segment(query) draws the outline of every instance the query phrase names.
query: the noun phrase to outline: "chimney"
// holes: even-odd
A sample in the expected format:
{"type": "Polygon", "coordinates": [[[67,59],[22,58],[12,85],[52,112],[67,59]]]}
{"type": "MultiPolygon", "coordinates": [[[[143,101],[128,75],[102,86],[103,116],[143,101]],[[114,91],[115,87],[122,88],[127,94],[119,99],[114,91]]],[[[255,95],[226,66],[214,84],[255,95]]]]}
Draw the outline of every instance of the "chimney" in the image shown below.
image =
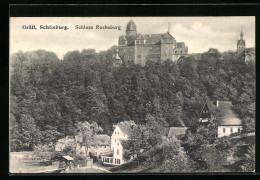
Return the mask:
{"type": "Polygon", "coordinates": [[[216,107],[219,107],[219,100],[216,100],[216,107]]]}

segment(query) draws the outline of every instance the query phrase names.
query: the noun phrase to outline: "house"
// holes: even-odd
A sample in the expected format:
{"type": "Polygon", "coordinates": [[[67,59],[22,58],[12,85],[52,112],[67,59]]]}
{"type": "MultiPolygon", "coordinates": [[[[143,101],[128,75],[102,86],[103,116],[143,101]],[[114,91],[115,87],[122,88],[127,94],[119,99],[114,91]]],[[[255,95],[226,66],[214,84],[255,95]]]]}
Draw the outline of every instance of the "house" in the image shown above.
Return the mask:
{"type": "Polygon", "coordinates": [[[212,122],[216,123],[218,137],[228,136],[229,135],[233,133],[238,133],[242,130],[242,126],[241,121],[234,113],[232,109],[232,103],[229,101],[222,101],[216,100],[218,101],[206,101],[204,104],[199,116],[199,122],[203,124],[204,123],[212,122]],[[219,116],[217,123],[216,120],[216,114],[214,117],[214,112],[216,113],[220,113],[219,116]]]}
{"type": "Polygon", "coordinates": [[[121,122],[114,126],[114,130],[111,136],[111,151],[101,155],[102,162],[105,164],[119,165],[125,163],[125,160],[123,156],[123,150],[122,141],[124,141],[128,140],[130,131],[135,125],[136,124],[132,121],[123,121],[125,122],[121,122]]]}
{"type": "Polygon", "coordinates": [[[98,134],[100,135],[95,135],[94,138],[95,142],[91,144],[90,149],[89,147],[89,152],[93,153],[93,155],[100,159],[102,154],[107,152],[110,151],[110,137],[106,134],[98,134]]]}
{"type": "Polygon", "coordinates": [[[175,138],[180,139],[184,134],[185,136],[186,130],[189,128],[187,127],[170,127],[168,133],[168,137],[169,139],[173,137],[177,137],[175,138]]]}

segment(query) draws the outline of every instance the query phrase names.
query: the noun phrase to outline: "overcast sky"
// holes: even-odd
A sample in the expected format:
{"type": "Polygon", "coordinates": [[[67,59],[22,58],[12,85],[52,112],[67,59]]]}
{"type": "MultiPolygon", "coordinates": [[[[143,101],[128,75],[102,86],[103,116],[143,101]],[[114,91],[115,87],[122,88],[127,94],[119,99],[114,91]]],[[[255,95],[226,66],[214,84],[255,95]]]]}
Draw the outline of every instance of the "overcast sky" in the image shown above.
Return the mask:
{"type": "Polygon", "coordinates": [[[68,51],[79,50],[91,48],[98,50],[96,51],[106,50],[114,45],[117,45],[119,36],[125,34],[127,22],[132,18],[137,27],[137,32],[142,34],[157,33],[164,33],[168,31],[168,25],[170,22],[170,32],[175,38],[177,42],[184,42],[189,48],[189,53],[199,53],[207,51],[210,48],[217,48],[221,52],[229,50],[236,50],[236,44],[240,34],[241,29],[243,29],[247,47],[255,47],[255,17],[246,16],[242,17],[235,16],[237,17],[90,17],[53,17],[17,18],[10,18],[10,52],[14,53],[20,50],[24,52],[27,51],[31,51],[39,49],[43,49],[54,52],[60,57],[64,55],[68,51]],[[40,30],[39,25],[59,25],[68,26],[69,30],[40,30]],[[104,26],[105,25],[121,26],[121,30],[95,30],[96,25],[104,26]],[[80,30],[75,29],[75,25],[81,25],[94,26],[94,30],[88,30],[84,29],[80,30]],[[36,30],[22,29],[22,25],[35,25],[39,28],[36,30]]]}

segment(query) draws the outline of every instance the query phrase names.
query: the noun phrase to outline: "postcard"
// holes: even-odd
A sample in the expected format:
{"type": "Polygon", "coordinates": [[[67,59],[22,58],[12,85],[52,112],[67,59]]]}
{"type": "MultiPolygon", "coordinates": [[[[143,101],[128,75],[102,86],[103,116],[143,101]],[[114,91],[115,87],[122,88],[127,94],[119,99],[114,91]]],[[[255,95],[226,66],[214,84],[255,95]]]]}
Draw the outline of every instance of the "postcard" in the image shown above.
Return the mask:
{"type": "Polygon", "coordinates": [[[255,16],[181,17],[168,16],[162,17],[128,17],[10,17],[10,55],[9,66],[10,100],[9,127],[10,139],[10,173],[178,173],[255,172],[255,98],[256,83],[255,60],[255,16]]]}

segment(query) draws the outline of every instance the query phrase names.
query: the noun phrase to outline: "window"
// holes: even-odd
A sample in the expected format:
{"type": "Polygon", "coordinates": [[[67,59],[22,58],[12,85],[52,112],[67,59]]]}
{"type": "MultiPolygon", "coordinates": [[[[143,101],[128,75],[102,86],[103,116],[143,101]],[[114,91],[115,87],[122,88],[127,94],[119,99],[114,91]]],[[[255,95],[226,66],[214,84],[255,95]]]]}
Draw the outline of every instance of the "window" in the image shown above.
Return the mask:
{"type": "Polygon", "coordinates": [[[115,133],[116,135],[116,132],[115,133]]]}
{"type": "Polygon", "coordinates": [[[113,163],[113,160],[114,159],[110,158],[110,163],[113,163]]]}
{"type": "Polygon", "coordinates": [[[119,149],[117,149],[117,153],[119,156],[119,149]]]}
{"type": "Polygon", "coordinates": [[[137,55],[138,58],[141,58],[141,55],[137,55]]]}
{"type": "Polygon", "coordinates": [[[238,132],[240,133],[240,128],[238,128],[238,132]]]}
{"type": "Polygon", "coordinates": [[[117,164],[120,164],[120,159],[117,159],[117,164]]]}
{"type": "Polygon", "coordinates": [[[230,132],[233,133],[233,128],[232,129],[231,127],[230,132]]]}
{"type": "Polygon", "coordinates": [[[104,146],[105,148],[107,147],[105,146],[104,146]]]}
{"type": "Polygon", "coordinates": [[[115,141],[116,143],[116,138],[115,141]]]}
{"type": "Polygon", "coordinates": [[[223,128],[223,133],[225,133],[225,128],[223,128]]]}
{"type": "Polygon", "coordinates": [[[97,152],[94,153],[97,155],[97,152]]]}
{"type": "Polygon", "coordinates": [[[116,144],[119,146],[119,143],[116,144]]]}

